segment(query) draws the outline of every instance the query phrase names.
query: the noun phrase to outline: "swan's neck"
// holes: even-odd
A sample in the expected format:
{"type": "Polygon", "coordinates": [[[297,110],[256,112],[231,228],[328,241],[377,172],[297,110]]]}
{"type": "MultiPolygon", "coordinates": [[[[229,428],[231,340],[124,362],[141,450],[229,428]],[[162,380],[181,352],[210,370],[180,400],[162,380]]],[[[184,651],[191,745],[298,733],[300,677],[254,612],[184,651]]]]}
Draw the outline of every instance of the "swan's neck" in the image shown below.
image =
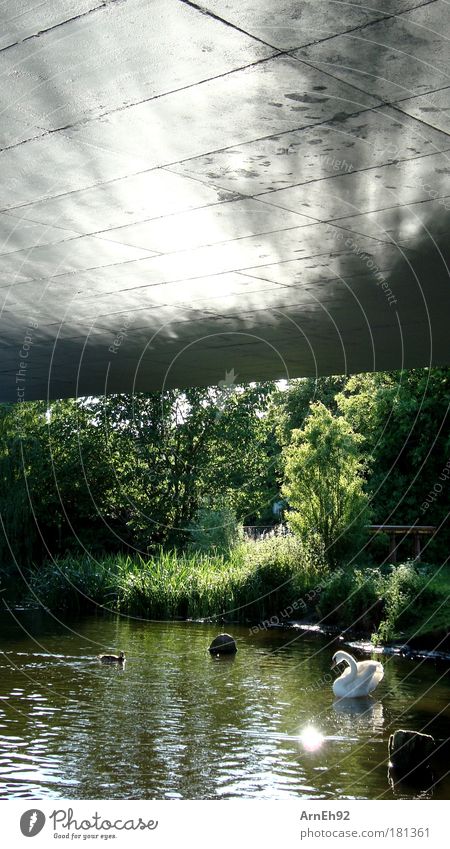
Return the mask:
{"type": "Polygon", "coordinates": [[[352,656],[347,654],[346,656],[346,660],[350,667],[350,674],[348,678],[347,679],[348,681],[352,681],[356,678],[357,674],[357,664],[355,660],[352,656]]]}

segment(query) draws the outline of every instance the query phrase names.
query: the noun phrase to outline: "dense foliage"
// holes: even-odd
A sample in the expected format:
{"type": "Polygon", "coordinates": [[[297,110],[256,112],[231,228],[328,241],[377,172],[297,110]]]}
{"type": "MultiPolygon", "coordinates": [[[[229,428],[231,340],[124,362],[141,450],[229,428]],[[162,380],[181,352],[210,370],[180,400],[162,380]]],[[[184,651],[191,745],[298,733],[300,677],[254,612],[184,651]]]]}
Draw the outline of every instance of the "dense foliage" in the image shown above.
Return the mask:
{"type": "Polygon", "coordinates": [[[4,566],[16,558],[22,566],[64,552],[135,550],[146,552],[157,544],[182,545],[190,538],[190,530],[201,504],[208,499],[225,500],[243,522],[270,508],[276,491],[275,470],[277,454],[268,420],[263,414],[272,385],[239,388],[223,402],[221,389],[170,390],[164,395],[113,396],[53,402],[48,410],[42,402],[0,407],[0,508],[4,530],[0,544],[0,556],[4,566]]]}
{"type": "MultiPolygon", "coordinates": [[[[71,576],[53,570],[52,559],[70,566],[76,599],[79,587],[92,580],[97,588],[93,596],[102,603],[119,597],[92,560],[138,558],[122,583],[121,599],[152,596],[160,548],[174,552],[170,569],[182,571],[184,557],[209,557],[215,564],[212,584],[205,563],[200,571],[205,586],[225,586],[229,563],[233,563],[248,590],[249,573],[262,591],[270,586],[274,605],[276,581],[285,584],[283,541],[275,540],[270,562],[252,571],[248,564],[253,556],[247,551],[245,564],[239,561],[238,527],[243,524],[271,524],[279,521],[273,506],[284,502],[285,518],[299,535],[303,563],[289,561],[289,579],[301,584],[300,569],[309,570],[311,557],[325,569],[324,548],[338,576],[345,568],[335,592],[351,584],[358,593],[345,596],[346,617],[352,617],[351,599],[355,597],[355,609],[368,610],[381,593],[385,599],[384,622],[375,623],[385,637],[395,629],[392,623],[401,621],[403,599],[411,593],[415,578],[402,573],[387,584],[373,572],[387,559],[387,541],[380,538],[362,546],[355,561],[354,550],[368,501],[372,523],[425,524],[438,527],[425,546],[424,560],[443,565],[449,553],[448,498],[450,471],[449,405],[450,401],[450,368],[297,380],[281,386],[267,384],[170,390],[163,395],[114,396],[0,406],[0,565],[3,583],[17,584],[18,568],[26,581],[33,575],[33,586],[47,586],[51,576],[55,590],[71,576]],[[311,529],[321,531],[321,540],[311,545],[311,529]]],[[[399,558],[406,560],[412,555],[411,538],[401,544],[399,558]]],[[[328,616],[326,586],[315,613],[328,616]]],[[[205,594],[188,608],[200,613],[205,594]]],[[[228,604],[225,588],[219,607],[228,604]]],[[[280,604],[293,596],[281,594],[280,604]]]]}
{"type": "Polygon", "coordinates": [[[364,539],[364,531],[368,521],[368,498],[364,490],[363,465],[359,448],[361,437],[342,416],[334,416],[320,401],[310,405],[310,411],[303,428],[294,430],[289,444],[285,450],[285,483],[283,491],[291,507],[289,515],[289,525],[302,539],[305,546],[318,547],[322,550],[327,561],[334,566],[357,553],[364,539]]]}
{"type": "MultiPolygon", "coordinates": [[[[388,373],[356,375],[350,378],[336,399],[339,411],[363,438],[361,447],[369,467],[368,484],[370,488],[373,520],[377,524],[417,524],[436,526],[437,532],[428,538],[423,553],[424,559],[430,562],[443,562],[448,556],[450,538],[449,515],[450,443],[450,368],[435,368],[388,373]]],[[[404,540],[399,556],[411,556],[411,540],[404,540]]]]}

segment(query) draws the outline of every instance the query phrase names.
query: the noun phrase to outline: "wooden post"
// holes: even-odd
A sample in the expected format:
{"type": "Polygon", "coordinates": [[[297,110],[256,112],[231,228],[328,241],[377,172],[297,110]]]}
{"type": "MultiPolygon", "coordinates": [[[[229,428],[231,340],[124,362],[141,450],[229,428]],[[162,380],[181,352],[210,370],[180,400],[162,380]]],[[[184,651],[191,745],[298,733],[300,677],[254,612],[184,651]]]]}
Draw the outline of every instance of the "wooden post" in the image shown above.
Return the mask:
{"type": "MultiPolygon", "coordinates": [[[[433,535],[437,530],[435,526],[421,525],[414,526],[408,525],[367,525],[368,529],[372,534],[383,533],[387,534],[389,539],[389,561],[396,565],[397,559],[397,549],[406,536],[413,536],[414,559],[417,563],[421,561],[421,535],[433,535]],[[395,541],[397,536],[400,536],[399,542],[395,541]]],[[[386,562],[387,557],[383,562],[386,562]]]]}
{"type": "Polygon", "coordinates": [[[416,561],[420,561],[421,553],[420,533],[416,532],[414,535],[414,560],[416,561]]]}
{"type": "Polygon", "coordinates": [[[389,552],[390,562],[391,562],[395,564],[397,561],[397,556],[395,538],[395,534],[396,533],[392,532],[389,535],[389,552]]]}

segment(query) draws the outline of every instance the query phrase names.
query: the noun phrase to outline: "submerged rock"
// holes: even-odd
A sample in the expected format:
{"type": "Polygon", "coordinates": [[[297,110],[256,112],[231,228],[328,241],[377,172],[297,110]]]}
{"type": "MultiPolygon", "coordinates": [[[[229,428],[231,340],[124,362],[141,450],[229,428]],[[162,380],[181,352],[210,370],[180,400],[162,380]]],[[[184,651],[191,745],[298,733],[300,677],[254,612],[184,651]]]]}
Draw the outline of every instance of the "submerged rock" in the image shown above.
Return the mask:
{"type": "Polygon", "coordinates": [[[235,654],[237,650],[236,642],[232,636],[228,634],[220,634],[214,638],[209,647],[208,651],[212,654],[220,655],[221,654],[235,654]]]}

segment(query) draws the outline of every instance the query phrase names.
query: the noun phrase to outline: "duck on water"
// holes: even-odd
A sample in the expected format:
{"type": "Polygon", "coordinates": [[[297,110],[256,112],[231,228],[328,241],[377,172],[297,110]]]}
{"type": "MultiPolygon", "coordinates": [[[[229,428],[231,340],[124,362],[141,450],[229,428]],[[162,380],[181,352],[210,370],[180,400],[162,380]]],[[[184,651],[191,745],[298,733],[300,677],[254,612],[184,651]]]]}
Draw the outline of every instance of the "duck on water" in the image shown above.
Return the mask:
{"type": "Polygon", "coordinates": [[[103,663],[116,663],[122,665],[124,664],[126,659],[123,651],[120,651],[119,655],[108,654],[104,654],[98,655],[98,659],[103,663]]]}

